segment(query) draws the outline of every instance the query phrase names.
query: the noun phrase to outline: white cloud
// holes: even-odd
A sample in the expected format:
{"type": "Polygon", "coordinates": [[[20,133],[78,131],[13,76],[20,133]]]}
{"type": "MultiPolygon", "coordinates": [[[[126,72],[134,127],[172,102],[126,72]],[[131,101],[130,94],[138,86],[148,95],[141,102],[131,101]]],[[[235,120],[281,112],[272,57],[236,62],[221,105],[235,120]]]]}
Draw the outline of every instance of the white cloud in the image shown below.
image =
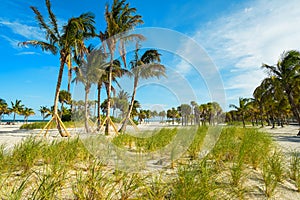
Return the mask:
{"type": "Polygon", "coordinates": [[[293,49],[299,49],[300,45],[300,25],[299,27],[300,16],[299,1],[295,0],[285,1],[278,1],[258,0],[256,1],[250,1],[249,5],[245,5],[234,11],[230,14],[217,19],[203,26],[201,26],[193,38],[200,44],[203,45],[218,67],[227,77],[225,81],[225,87],[227,90],[227,96],[229,100],[233,94],[231,90],[238,90],[241,95],[248,96],[252,94],[254,88],[259,84],[262,79],[266,76],[260,68],[262,63],[275,64],[283,51],[293,49]]]}
{"type": "Polygon", "coordinates": [[[17,55],[40,55],[40,53],[34,52],[21,52],[19,53],[15,54],[17,55]]]}
{"type": "Polygon", "coordinates": [[[7,41],[14,49],[16,49],[20,48],[18,45],[19,41],[8,37],[4,35],[0,35],[0,37],[1,37],[7,41]]]}
{"type": "Polygon", "coordinates": [[[0,26],[4,26],[10,29],[11,29],[12,32],[18,35],[25,37],[26,39],[35,40],[42,40],[44,39],[42,31],[37,27],[33,26],[31,26],[15,21],[11,21],[0,18],[0,26]]]}

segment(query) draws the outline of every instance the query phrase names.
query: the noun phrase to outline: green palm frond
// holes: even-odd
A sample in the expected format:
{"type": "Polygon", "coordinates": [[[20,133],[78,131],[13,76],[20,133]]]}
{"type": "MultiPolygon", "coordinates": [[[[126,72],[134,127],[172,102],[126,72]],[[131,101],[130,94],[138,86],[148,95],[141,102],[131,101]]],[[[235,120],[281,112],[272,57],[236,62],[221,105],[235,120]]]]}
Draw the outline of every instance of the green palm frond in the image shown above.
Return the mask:
{"type": "Polygon", "coordinates": [[[56,54],[58,51],[57,47],[53,45],[46,42],[34,40],[28,40],[30,41],[20,42],[19,45],[24,46],[25,46],[29,45],[37,48],[38,47],[40,48],[44,51],[49,51],[54,54],[56,54]]]}
{"type": "Polygon", "coordinates": [[[46,4],[49,16],[50,24],[51,22],[55,35],[58,37],[56,38],[60,38],[60,34],[58,28],[57,20],[55,15],[54,14],[51,9],[51,5],[50,0],[46,0],[46,4]]]}
{"type": "Polygon", "coordinates": [[[36,16],[36,20],[38,21],[40,28],[46,32],[46,40],[49,40],[51,44],[54,44],[58,42],[59,41],[59,37],[56,35],[55,34],[51,28],[46,23],[43,17],[39,11],[36,7],[31,6],[30,8],[32,9],[36,16]]]}

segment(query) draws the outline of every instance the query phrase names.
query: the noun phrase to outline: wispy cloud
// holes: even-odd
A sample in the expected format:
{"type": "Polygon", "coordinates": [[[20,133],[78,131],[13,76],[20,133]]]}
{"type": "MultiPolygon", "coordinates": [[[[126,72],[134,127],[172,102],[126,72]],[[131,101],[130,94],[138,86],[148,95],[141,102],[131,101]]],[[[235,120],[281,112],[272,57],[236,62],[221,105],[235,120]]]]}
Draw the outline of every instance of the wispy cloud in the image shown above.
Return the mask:
{"type": "Polygon", "coordinates": [[[26,38],[27,39],[31,39],[42,40],[44,39],[42,31],[37,27],[21,23],[17,21],[12,21],[1,18],[0,19],[0,26],[3,26],[8,28],[14,33],[21,36],[26,38]]]}
{"type": "Polygon", "coordinates": [[[265,75],[260,69],[261,63],[275,64],[281,53],[286,50],[295,49],[299,49],[300,39],[300,25],[299,27],[300,16],[299,1],[295,0],[285,1],[278,1],[258,0],[256,1],[250,1],[250,3],[234,11],[230,14],[217,19],[199,28],[193,38],[199,43],[204,46],[218,67],[226,76],[225,85],[228,98],[233,95],[232,90],[238,90],[241,95],[251,96],[254,88],[258,85],[265,75]]]}
{"type": "Polygon", "coordinates": [[[40,53],[34,52],[22,52],[15,54],[16,55],[40,55],[40,53]]]}
{"type": "Polygon", "coordinates": [[[18,45],[19,41],[8,37],[4,35],[0,35],[0,37],[7,41],[14,49],[19,49],[20,47],[18,45]]]}

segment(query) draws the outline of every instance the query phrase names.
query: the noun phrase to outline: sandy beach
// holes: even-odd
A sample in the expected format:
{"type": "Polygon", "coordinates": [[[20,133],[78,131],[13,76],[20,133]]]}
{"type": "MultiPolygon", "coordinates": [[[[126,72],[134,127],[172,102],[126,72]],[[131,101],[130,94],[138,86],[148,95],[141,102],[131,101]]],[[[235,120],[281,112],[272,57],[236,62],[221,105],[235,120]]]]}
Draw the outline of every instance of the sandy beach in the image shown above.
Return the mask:
{"type": "MultiPolygon", "coordinates": [[[[299,130],[299,126],[293,125],[288,125],[290,126],[278,127],[273,129],[270,127],[265,127],[260,129],[261,131],[268,132],[277,143],[281,147],[283,152],[289,152],[293,150],[300,150],[300,137],[296,137],[299,130]]],[[[37,136],[41,130],[40,129],[30,130],[22,130],[18,128],[23,124],[19,124],[11,125],[0,125],[0,145],[4,145],[8,149],[12,148],[15,144],[19,143],[27,137],[33,136],[37,136]]],[[[175,127],[167,124],[153,123],[138,125],[138,129],[141,131],[158,129],[166,127],[175,127]]],[[[47,137],[51,139],[60,138],[59,134],[57,130],[50,130],[47,137]]],[[[74,129],[69,129],[69,130],[73,136],[78,134],[78,130],[74,129]]],[[[128,126],[127,130],[134,130],[133,126],[128,126]]]]}

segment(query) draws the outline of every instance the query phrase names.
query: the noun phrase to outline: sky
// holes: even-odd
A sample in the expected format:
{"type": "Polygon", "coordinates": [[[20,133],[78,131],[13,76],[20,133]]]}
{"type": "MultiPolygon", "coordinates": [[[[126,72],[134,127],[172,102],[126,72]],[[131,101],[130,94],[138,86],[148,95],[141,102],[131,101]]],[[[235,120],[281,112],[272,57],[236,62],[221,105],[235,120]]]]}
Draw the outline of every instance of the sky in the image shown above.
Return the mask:
{"type": "MultiPolygon", "coordinates": [[[[147,39],[142,45],[142,51],[148,48],[156,48],[162,55],[162,63],[167,67],[167,78],[142,80],[137,91],[137,98],[144,109],[161,110],[166,110],[184,103],[195,101],[199,104],[217,100],[222,106],[223,110],[229,110],[228,104],[238,104],[238,97],[251,97],[254,90],[267,75],[261,67],[263,62],[274,66],[283,52],[291,49],[300,50],[300,9],[298,0],[283,1],[279,0],[213,0],[209,1],[203,0],[163,0],[130,0],[130,5],[137,8],[137,13],[143,16],[144,24],[137,27],[136,32],[144,34],[147,39]]],[[[2,60],[0,67],[0,97],[8,103],[20,99],[25,106],[35,109],[36,115],[30,119],[40,119],[39,106],[49,106],[53,104],[59,66],[59,57],[32,47],[18,47],[19,42],[33,39],[44,40],[44,34],[37,24],[30,6],[36,6],[46,18],[47,16],[45,2],[41,0],[2,0],[0,10],[0,52],[2,60]]],[[[82,1],[78,0],[52,0],[52,8],[57,17],[60,26],[66,23],[69,18],[77,16],[85,12],[94,12],[97,31],[104,31],[106,25],[104,19],[104,8],[107,2],[111,3],[113,1],[91,0],[82,1]]],[[[119,81],[126,92],[132,93],[132,79],[124,78],[119,81]]],[[[80,85],[72,84],[72,91],[74,98],[83,99],[80,85]]],[[[67,74],[65,72],[61,89],[67,89],[67,74]]],[[[90,95],[90,99],[95,99],[97,92],[93,89],[90,95]]],[[[127,52],[129,61],[131,53],[134,49],[129,46],[127,52]]],[[[88,42],[98,46],[100,42],[94,40],[88,42]]],[[[106,98],[102,91],[102,99],[106,98]]],[[[4,116],[9,120],[12,116],[4,116]]]]}

